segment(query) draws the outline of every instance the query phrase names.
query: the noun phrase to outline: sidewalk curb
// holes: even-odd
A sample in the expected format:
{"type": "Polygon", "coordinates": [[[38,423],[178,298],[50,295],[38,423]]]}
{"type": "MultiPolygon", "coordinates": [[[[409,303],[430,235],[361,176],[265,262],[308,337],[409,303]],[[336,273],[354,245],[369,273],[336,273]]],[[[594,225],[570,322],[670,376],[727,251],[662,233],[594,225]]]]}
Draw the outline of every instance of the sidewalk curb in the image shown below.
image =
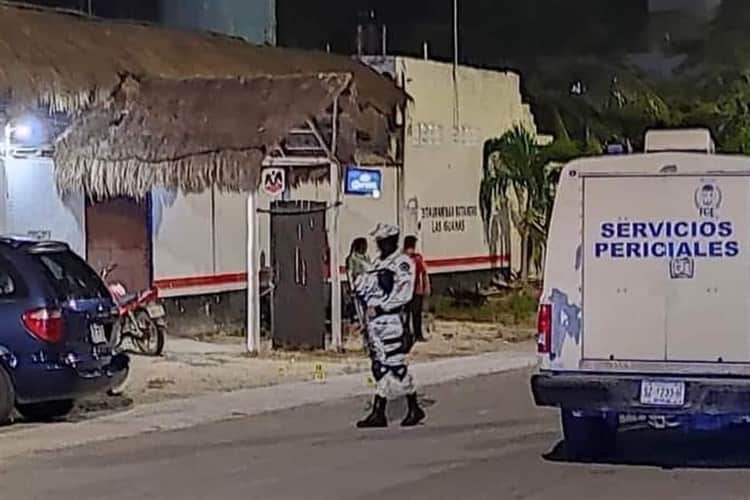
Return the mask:
{"type": "MultiPolygon", "coordinates": [[[[188,399],[167,401],[139,406],[128,411],[81,422],[52,424],[0,434],[0,461],[26,454],[62,449],[105,441],[126,438],[150,432],[176,431],[201,425],[351,398],[371,394],[373,389],[366,384],[367,374],[358,373],[332,377],[324,382],[300,382],[203,395],[188,399]]],[[[415,364],[410,368],[420,386],[431,386],[464,379],[529,368],[537,365],[536,355],[520,352],[501,352],[415,364]]]]}

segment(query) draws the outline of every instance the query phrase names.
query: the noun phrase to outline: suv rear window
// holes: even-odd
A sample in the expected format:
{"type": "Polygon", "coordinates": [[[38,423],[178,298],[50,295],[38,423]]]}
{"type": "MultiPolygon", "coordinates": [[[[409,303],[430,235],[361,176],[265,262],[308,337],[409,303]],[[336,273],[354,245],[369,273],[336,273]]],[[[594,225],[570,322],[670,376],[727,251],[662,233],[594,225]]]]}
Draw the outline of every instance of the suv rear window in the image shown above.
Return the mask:
{"type": "Polygon", "coordinates": [[[108,298],[110,295],[104,283],[88,264],[71,251],[64,252],[45,252],[32,255],[32,258],[38,262],[53,288],[59,300],[83,300],[108,298]]]}

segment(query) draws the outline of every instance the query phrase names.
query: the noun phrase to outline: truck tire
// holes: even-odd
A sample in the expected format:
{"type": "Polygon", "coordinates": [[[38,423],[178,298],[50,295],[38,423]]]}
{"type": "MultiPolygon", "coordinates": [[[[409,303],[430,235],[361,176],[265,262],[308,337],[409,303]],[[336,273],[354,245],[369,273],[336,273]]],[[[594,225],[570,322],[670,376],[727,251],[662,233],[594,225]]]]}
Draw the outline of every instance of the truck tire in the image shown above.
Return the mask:
{"type": "Polygon", "coordinates": [[[576,416],[573,411],[563,409],[561,414],[563,434],[565,441],[565,450],[568,456],[575,459],[588,459],[599,458],[612,452],[616,446],[617,425],[605,417],[591,416],[576,416]]]}

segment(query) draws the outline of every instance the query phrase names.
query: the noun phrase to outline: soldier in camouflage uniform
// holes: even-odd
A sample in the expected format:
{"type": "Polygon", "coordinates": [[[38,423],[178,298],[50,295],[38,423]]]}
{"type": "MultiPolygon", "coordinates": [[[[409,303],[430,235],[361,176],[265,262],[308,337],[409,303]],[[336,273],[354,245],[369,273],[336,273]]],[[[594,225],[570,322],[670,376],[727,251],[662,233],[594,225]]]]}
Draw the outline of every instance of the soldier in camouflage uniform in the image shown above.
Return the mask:
{"type": "Polygon", "coordinates": [[[374,262],[370,271],[358,277],[355,283],[355,293],[367,308],[367,335],[373,375],[376,382],[376,393],[371,414],[356,424],[360,428],[387,427],[386,411],[387,400],[406,395],[408,405],[408,413],[402,422],[403,426],[416,426],[426,417],[424,411],[420,408],[414,382],[408,369],[406,357],[411,347],[405,332],[406,307],[412,299],[415,281],[415,269],[413,261],[399,250],[399,229],[391,225],[379,224],[372,233],[380,252],[379,258],[374,262]]]}

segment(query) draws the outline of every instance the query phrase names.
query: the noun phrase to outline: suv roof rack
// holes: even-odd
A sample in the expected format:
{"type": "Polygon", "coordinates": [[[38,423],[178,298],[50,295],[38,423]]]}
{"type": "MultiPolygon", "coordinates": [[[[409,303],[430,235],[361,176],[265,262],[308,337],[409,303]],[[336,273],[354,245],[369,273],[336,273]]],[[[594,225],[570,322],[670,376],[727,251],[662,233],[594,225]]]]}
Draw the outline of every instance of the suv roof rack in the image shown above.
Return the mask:
{"type": "Polygon", "coordinates": [[[69,250],[69,246],[65,242],[47,241],[40,242],[35,242],[30,244],[26,251],[31,254],[37,254],[59,252],[64,252],[69,250]]]}
{"type": "Polygon", "coordinates": [[[68,251],[70,249],[69,245],[63,242],[47,240],[40,240],[32,238],[28,236],[21,236],[5,235],[0,237],[0,244],[7,245],[15,249],[22,249],[30,253],[42,253],[68,251]]]}

